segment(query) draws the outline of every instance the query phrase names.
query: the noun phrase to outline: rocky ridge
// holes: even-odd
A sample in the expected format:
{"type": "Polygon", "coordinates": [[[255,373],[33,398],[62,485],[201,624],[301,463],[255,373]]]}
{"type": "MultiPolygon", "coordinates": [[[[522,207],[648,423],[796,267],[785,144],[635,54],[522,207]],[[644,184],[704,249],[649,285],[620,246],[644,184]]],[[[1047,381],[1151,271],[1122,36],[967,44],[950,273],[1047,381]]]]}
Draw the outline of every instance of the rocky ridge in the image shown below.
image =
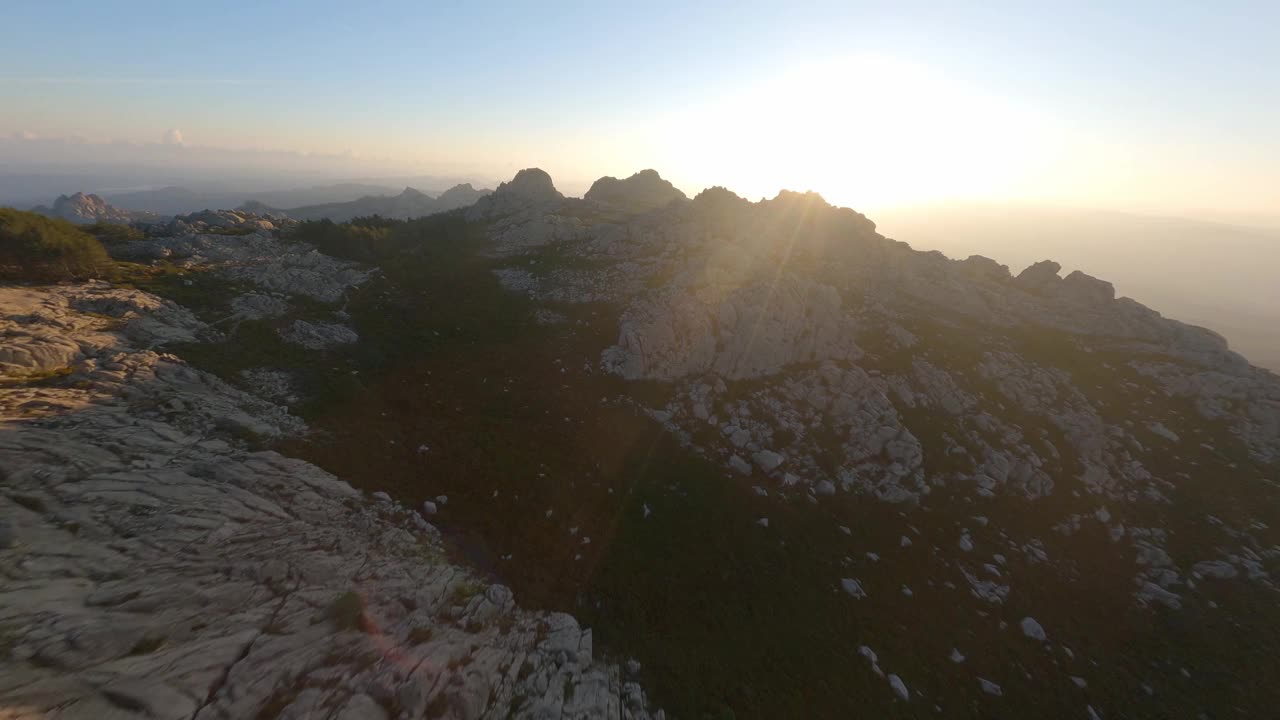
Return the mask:
{"type": "Polygon", "coordinates": [[[339,223],[358,217],[378,216],[394,219],[410,219],[470,206],[491,193],[489,189],[476,189],[469,182],[453,186],[436,197],[407,186],[399,195],[370,195],[352,201],[320,204],[285,209],[271,208],[256,202],[245,203],[242,208],[297,220],[313,220],[328,219],[339,223]]]}
{"type": "MultiPolygon", "coordinates": [[[[1135,551],[1133,601],[1177,607],[1213,558],[1178,566],[1165,552],[1166,533],[1127,525],[1116,508],[1173,507],[1182,485],[1205,480],[1168,465],[1170,455],[1244,474],[1264,489],[1280,463],[1280,377],[1251,365],[1214,332],[1168,319],[1128,298],[1117,298],[1111,284],[1077,271],[1061,278],[1059,264],[1045,260],[1013,276],[1008,268],[980,255],[957,261],[880,236],[872,222],[854,211],[831,206],[816,194],[784,193],[754,204],[718,187],[655,210],[593,213],[579,201],[559,198],[545,175],[527,169],[474,215],[489,220],[495,256],[566,257],[554,270],[516,262],[496,271],[505,286],[546,304],[610,302],[619,309],[617,340],[598,358],[601,369],[625,378],[674,384],[673,398],[648,411],[690,446],[774,491],[815,501],[838,494],[868,495],[890,503],[925,504],[934,492],[975,501],[1012,496],[1034,501],[1070,495],[1121,546],[1135,551]]],[[[1280,546],[1252,538],[1265,523],[1256,516],[1239,520],[1223,539],[1236,576],[1274,589],[1280,546]]],[[[1069,535],[1080,528],[1079,511],[1056,526],[1069,535]]],[[[1196,521],[1202,528],[1222,521],[1208,512],[1196,521]]],[[[1010,589],[982,592],[1001,603],[1010,589]]],[[[626,186],[601,180],[624,196],[626,186]]]]}

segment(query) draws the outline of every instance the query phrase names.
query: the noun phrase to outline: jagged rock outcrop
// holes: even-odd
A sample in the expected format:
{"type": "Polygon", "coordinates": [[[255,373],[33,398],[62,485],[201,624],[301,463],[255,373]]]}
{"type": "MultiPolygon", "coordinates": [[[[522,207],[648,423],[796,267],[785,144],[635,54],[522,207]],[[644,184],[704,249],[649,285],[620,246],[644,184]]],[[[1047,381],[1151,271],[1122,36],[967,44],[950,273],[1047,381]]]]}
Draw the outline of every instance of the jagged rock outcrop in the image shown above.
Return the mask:
{"type": "MultiPolygon", "coordinates": [[[[920,502],[938,488],[963,489],[979,499],[1008,495],[1037,499],[1060,493],[1068,478],[1090,494],[1109,502],[1170,503],[1176,480],[1156,469],[1162,461],[1135,427],[1151,423],[1143,408],[1159,406],[1169,397],[1193,399],[1204,421],[1226,422],[1261,463],[1280,456],[1280,381],[1230,352],[1219,335],[1169,319],[1127,298],[1116,299],[1112,285],[1077,271],[1062,279],[1059,264],[1044,260],[1013,276],[1005,266],[982,256],[956,261],[881,237],[866,217],[828,204],[817,195],[784,192],[772,200],[751,203],[722,188],[711,188],[687,203],[673,204],[623,223],[608,218],[556,237],[557,252],[574,259],[572,266],[526,270],[519,265],[498,270],[504,284],[540,301],[616,303],[620,308],[617,342],[603,351],[600,366],[627,379],[674,382],[676,399],[652,409],[652,417],[735,473],[770,477],[782,488],[819,497],[840,492],[862,492],[892,502],[920,502]],[[1082,366],[1124,376],[1128,421],[1117,425],[1113,397],[1104,400],[1076,376],[1082,366]],[[1165,364],[1134,360],[1122,371],[1101,355],[1136,353],[1170,358],[1165,364]],[[1040,335],[1066,343],[1047,356],[1030,355],[1040,335]]],[[[1183,575],[1174,568],[1140,578],[1139,593],[1174,593],[1183,575]]],[[[551,205],[540,209],[543,228],[568,221],[551,205]]],[[[512,230],[499,219],[490,234],[501,244],[512,230]]],[[[1005,597],[1009,587],[982,586],[980,596],[1005,597]]],[[[1114,523],[1108,532],[1124,538],[1124,527],[1114,523]]],[[[1163,542],[1149,533],[1142,542],[1163,542]]]]}
{"type": "Polygon", "coordinates": [[[592,635],[567,614],[521,611],[509,590],[446,561],[437,530],[414,512],[387,499],[367,499],[344,482],[304,462],[246,448],[248,438],[301,430],[289,413],[147,347],[206,331],[188,312],[144,293],[93,284],[52,288],[0,288],[0,329],[11,352],[0,374],[8,383],[34,369],[67,362],[65,382],[9,385],[0,394],[0,571],[7,580],[0,596],[0,631],[6,639],[0,670],[0,697],[13,717],[308,717],[323,713],[346,718],[383,718],[400,711],[410,717],[649,718],[643,691],[618,668],[594,657],[592,635]],[[67,348],[58,358],[39,348],[41,337],[57,337],[67,348]]]}
{"type": "Polygon", "coordinates": [[[515,254],[563,240],[580,237],[585,224],[580,217],[558,213],[567,200],[555,187],[549,174],[539,168],[528,168],[518,172],[512,180],[501,184],[492,194],[477,201],[466,213],[467,219],[476,222],[490,222],[495,244],[494,252],[499,255],[515,254]]]}
{"type": "Polygon", "coordinates": [[[108,222],[125,224],[138,220],[146,220],[156,218],[155,214],[125,210],[111,205],[98,195],[78,192],[72,195],[60,195],[54,202],[52,207],[40,206],[33,208],[33,212],[79,224],[91,224],[97,222],[108,222]]]}
{"type": "Polygon", "coordinates": [[[556,189],[550,175],[538,168],[528,168],[518,172],[511,181],[502,183],[492,194],[478,201],[467,211],[467,218],[474,220],[492,220],[514,214],[552,206],[564,200],[564,196],[556,189]]]}
{"type": "Polygon", "coordinates": [[[655,170],[645,169],[623,180],[612,177],[603,177],[595,181],[584,197],[585,200],[597,203],[607,207],[621,209],[632,212],[641,212],[665,206],[673,202],[687,200],[687,196],[668,181],[662,179],[655,170]]]}
{"type": "Polygon", "coordinates": [[[345,325],[334,323],[316,323],[299,319],[280,331],[281,338],[287,342],[297,344],[312,350],[321,350],[338,345],[350,344],[358,341],[359,337],[357,333],[345,325]]]}
{"type": "Polygon", "coordinates": [[[372,271],[354,263],[333,258],[304,243],[288,242],[275,238],[263,231],[247,235],[190,234],[122,243],[109,248],[114,257],[137,261],[167,260],[188,267],[215,269],[227,277],[250,282],[261,289],[287,295],[301,295],[323,302],[335,302],[341,299],[348,288],[362,284],[372,276],[372,271]]]}
{"type": "Polygon", "coordinates": [[[672,282],[670,292],[631,306],[622,318],[618,344],[606,354],[605,367],[629,379],[651,378],[672,380],[711,371],[727,379],[740,379],[776,373],[791,365],[834,359],[854,360],[862,353],[853,342],[853,322],[842,312],[840,295],[830,286],[791,276],[766,287],[762,284],[736,282],[732,268],[701,268],[693,290],[680,289],[681,278],[672,282]]]}
{"type": "Polygon", "coordinates": [[[204,210],[174,217],[164,221],[156,221],[140,223],[149,235],[162,237],[209,233],[225,234],[229,232],[253,232],[268,235],[281,228],[287,227],[293,222],[286,217],[269,211],[256,213],[251,207],[234,211],[228,210],[204,210]]]}

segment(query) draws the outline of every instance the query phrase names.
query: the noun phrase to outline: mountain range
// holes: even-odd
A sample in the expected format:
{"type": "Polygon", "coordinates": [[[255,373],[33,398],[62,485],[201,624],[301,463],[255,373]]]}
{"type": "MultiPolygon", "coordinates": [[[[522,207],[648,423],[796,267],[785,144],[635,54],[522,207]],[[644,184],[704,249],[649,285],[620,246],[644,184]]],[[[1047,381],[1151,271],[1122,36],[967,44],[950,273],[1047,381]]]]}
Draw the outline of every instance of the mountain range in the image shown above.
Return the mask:
{"type": "Polygon", "coordinates": [[[416,218],[471,205],[492,191],[486,190],[477,190],[468,183],[454,186],[434,197],[408,186],[399,195],[367,195],[351,201],[327,203],[306,206],[285,208],[272,207],[263,201],[255,200],[243,204],[240,208],[260,213],[282,214],[297,220],[329,219],[339,223],[353,218],[377,215],[385,218],[402,219],[416,218]]]}

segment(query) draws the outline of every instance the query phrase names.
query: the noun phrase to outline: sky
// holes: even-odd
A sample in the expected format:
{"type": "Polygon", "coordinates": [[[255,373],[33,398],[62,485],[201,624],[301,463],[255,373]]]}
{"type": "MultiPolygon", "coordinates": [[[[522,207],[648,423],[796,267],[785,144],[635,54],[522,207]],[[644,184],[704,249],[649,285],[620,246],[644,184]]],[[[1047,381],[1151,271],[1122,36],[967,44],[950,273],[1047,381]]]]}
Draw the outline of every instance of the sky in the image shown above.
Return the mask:
{"type": "Polygon", "coordinates": [[[213,163],[330,165],[348,176],[419,173],[501,180],[530,165],[547,169],[568,194],[581,194],[594,178],[653,167],[688,193],[721,184],[754,199],[783,188],[817,190],[833,202],[861,209],[972,201],[1040,203],[1183,215],[1278,215],[1280,206],[1280,2],[989,2],[647,3],[350,2],[103,2],[7,0],[5,41],[0,53],[0,165],[121,161],[185,163],[193,174],[213,163]]]}

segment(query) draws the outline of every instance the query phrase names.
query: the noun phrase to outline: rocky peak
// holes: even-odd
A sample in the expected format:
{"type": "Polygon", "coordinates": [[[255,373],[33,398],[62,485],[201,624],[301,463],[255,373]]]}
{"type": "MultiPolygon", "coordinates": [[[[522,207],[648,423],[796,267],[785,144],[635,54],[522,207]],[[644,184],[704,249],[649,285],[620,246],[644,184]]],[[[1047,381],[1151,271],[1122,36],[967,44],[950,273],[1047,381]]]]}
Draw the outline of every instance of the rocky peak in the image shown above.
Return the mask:
{"type": "Polygon", "coordinates": [[[512,180],[501,184],[494,192],[476,203],[468,213],[468,218],[475,220],[496,218],[537,207],[558,204],[564,200],[564,196],[555,187],[549,174],[538,168],[527,168],[518,172],[512,180]]]}
{"type": "Polygon", "coordinates": [[[598,179],[584,196],[585,200],[637,212],[665,206],[672,202],[687,200],[687,196],[668,181],[664,180],[655,170],[647,169],[638,172],[623,180],[608,176],[598,179]]]}
{"type": "Polygon", "coordinates": [[[469,183],[462,183],[454,186],[441,193],[437,200],[442,207],[448,209],[468,206],[493,192],[488,189],[476,189],[469,183]]]}
{"type": "Polygon", "coordinates": [[[516,195],[533,199],[552,198],[559,199],[564,196],[555,188],[551,175],[538,168],[528,168],[519,171],[511,181],[501,184],[496,192],[498,194],[516,195]]]}
{"type": "Polygon", "coordinates": [[[44,206],[34,208],[34,212],[80,224],[89,224],[100,221],[128,223],[138,214],[112,206],[97,194],[78,192],[72,195],[60,195],[54,202],[52,208],[44,206]]]}

